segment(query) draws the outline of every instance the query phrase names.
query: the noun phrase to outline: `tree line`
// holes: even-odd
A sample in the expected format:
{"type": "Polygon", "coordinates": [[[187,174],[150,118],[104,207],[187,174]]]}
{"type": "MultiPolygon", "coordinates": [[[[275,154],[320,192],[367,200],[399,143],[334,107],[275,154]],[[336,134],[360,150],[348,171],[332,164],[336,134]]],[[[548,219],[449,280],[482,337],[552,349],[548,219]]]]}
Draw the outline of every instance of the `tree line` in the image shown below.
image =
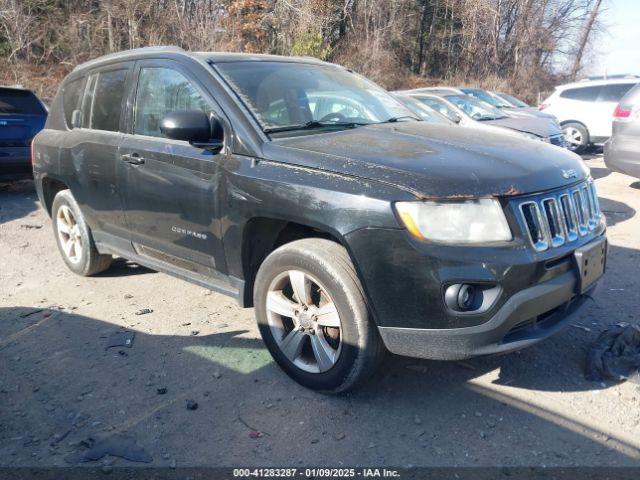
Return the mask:
{"type": "Polygon", "coordinates": [[[1,83],[21,83],[36,89],[41,95],[52,96],[58,80],[76,64],[106,53],[150,45],[176,45],[192,51],[236,51],[313,56],[347,66],[391,89],[442,83],[455,84],[474,84],[514,92],[534,102],[538,92],[549,90],[556,82],[577,78],[590,58],[591,46],[602,30],[602,19],[606,6],[600,0],[151,0],[0,0],[0,55],[7,66],[0,74],[1,83]]]}

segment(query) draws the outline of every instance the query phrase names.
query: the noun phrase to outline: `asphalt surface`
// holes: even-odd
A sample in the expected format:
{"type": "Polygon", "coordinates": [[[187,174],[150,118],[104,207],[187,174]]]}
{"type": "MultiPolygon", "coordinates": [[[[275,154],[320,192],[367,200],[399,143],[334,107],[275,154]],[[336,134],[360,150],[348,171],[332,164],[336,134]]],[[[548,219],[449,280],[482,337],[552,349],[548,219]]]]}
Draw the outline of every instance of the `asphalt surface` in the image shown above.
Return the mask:
{"type": "MultiPolygon", "coordinates": [[[[348,396],[330,397],[308,391],[288,379],[271,360],[259,337],[251,310],[240,309],[231,299],[124,261],[117,261],[111,270],[93,278],[81,278],[68,271],[58,254],[50,224],[29,182],[0,185],[0,466],[63,466],[76,461],[94,441],[125,435],[151,457],[153,466],[493,466],[601,466],[640,465],[640,389],[633,381],[619,384],[586,382],[582,376],[586,350],[602,329],[619,322],[639,323],[640,181],[608,171],[598,155],[587,157],[609,222],[610,255],[605,280],[577,322],[556,336],[529,349],[507,355],[452,363],[425,361],[389,356],[375,377],[365,387],[348,396]],[[113,334],[123,329],[136,332],[131,346],[106,348],[113,334]],[[197,409],[187,409],[188,400],[197,403],[197,409]]],[[[118,457],[108,456],[87,465],[139,465],[118,457]]]]}

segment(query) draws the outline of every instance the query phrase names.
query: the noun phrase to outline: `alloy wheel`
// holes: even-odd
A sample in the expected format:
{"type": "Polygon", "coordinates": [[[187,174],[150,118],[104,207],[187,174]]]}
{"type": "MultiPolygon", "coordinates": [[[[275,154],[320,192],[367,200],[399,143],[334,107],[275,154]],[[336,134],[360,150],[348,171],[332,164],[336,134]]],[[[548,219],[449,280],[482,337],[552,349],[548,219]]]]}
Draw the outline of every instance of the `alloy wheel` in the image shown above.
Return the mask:
{"type": "Polygon", "coordinates": [[[266,307],[269,327],[277,345],[283,354],[295,365],[306,372],[315,373],[322,373],[331,369],[338,360],[342,347],[342,330],[340,317],[335,304],[326,290],[317,280],[307,273],[297,270],[290,270],[282,273],[275,278],[268,289],[266,307]]]}
{"type": "Polygon", "coordinates": [[[576,149],[582,145],[583,139],[582,133],[577,129],[573,127],[568,127],[564,129],[565,138],[569,143],[572,150],[576,149]]]}
{"type": "Polygon", "coordinates": [[[57,231],[64,255],[70,262],[75,264],[81,262],[83,249],[80,228],[71,209],[66,205],[61,205],[57,212],[56,223],[57,231]]]}

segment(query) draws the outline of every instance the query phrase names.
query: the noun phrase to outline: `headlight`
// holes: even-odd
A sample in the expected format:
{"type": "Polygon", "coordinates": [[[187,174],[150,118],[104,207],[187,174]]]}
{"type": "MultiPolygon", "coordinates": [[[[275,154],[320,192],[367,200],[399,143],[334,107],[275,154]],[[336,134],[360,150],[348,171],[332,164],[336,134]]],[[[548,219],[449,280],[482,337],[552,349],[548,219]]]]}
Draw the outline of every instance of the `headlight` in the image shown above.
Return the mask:
{"type": "Polygon", "coordinates": [[[487,198],[460,202],[436,202],[430,201],[418,202],[399,202],[395,204],[396,211],[409,232],[418,239],[444,243],[464,243],[468,244],[488,242],[507,241],[513,239],[500,203],[495,199],[487,198]]]}

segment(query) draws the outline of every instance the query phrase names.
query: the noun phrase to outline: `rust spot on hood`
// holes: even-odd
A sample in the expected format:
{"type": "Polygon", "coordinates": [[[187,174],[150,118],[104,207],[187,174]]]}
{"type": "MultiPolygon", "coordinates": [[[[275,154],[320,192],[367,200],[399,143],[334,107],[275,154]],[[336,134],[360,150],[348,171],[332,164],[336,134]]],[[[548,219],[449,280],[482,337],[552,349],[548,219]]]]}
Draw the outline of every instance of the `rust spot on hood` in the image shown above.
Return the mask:
{"type": "Polygon", "coordinates": [[[493,195],[497,196],[512,196],[519,195],[523,193],[513,185],[511,185],[509,189],[506,192],[502,193],[497,193],[493,195]]]}

